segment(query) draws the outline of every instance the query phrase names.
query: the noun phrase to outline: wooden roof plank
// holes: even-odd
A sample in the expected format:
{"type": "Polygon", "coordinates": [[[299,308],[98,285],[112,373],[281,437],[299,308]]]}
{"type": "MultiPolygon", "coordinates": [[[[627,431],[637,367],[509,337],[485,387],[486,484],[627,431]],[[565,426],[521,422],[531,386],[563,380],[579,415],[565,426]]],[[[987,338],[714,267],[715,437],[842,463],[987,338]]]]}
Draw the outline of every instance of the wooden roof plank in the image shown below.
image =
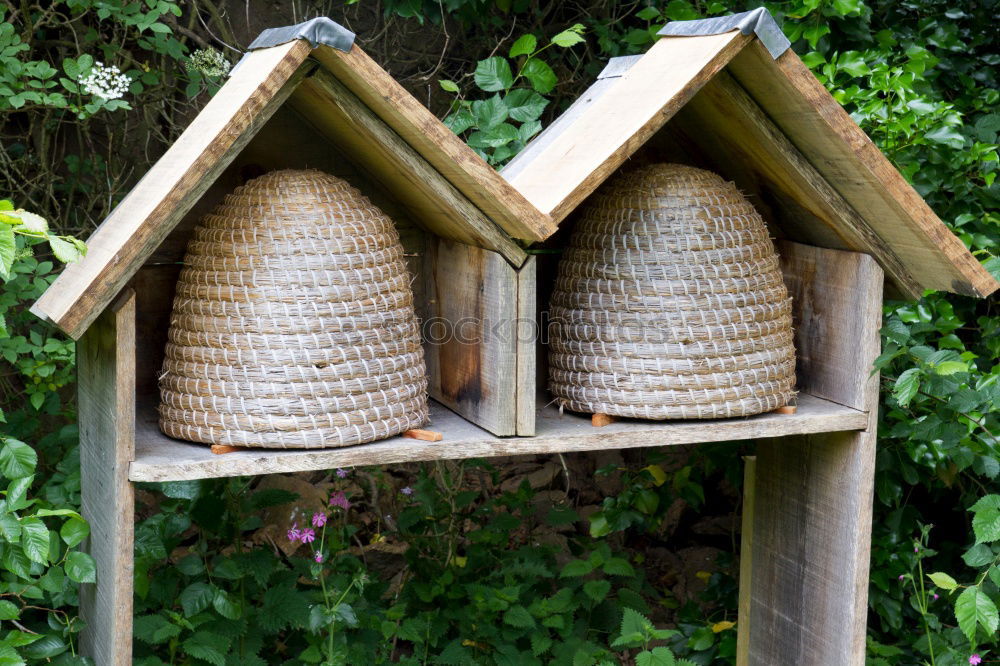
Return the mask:
{"type": "Polygon", "coordinates": [[[740,53],[729,65],[729,70],[779,128],[824,177],[904,260],[918,278],[922,287],[981,297],[988,295],[1000,286],[911,186],[817,79],[794,52],[789,51],[773,60],[761,43],[754,43],[740,53]]]}
{"type": "Polygon", "coordinates": [[[531,203],[557,221],[561,221],[658,130],[752,39],[739,32],[730,32],[718,35],[661,39],[616,82],[612,89],[599,98],[510,181],[531,203]]]}
{"type": "Polygon", "coordinates": [[[325,46],[317,47],[314,57],[408,143],[441,174],[512,237],[534,241],[543,240],[555,232],[557,225],[549,216],[541,212],[481,158],[355,44],[349,53],[325,46]]]}
{"type": "Polygon", "coordinates": [[[288,96],[306,72],[301,67],[312,49],[307,41],[298,40],[279,46],[252,52],[228,81],[172,146],[88,239],[88,254],[82,262],[69,265],[31,309],[34,314],[55,324],[74,339],[79,338],[202,194],[288,96]]]}
{"type": "Polygon", "coordinates": [[[323,135],[340,148],[374,178],[390,189],[421,225],[438,235],[499,253],[515,267],[523,264],[528,254],[477,208],[408,144],[330,73],[322,70],[312,75],[301,84],[291,97],[291,105],[323,135]]]}

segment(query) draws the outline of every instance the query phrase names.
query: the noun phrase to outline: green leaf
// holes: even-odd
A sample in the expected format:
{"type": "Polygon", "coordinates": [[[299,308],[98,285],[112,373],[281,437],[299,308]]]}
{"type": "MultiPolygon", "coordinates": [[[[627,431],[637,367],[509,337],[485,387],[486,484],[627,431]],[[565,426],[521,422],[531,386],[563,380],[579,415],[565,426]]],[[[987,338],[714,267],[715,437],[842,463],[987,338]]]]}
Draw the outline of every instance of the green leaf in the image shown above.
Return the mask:
{"type": "Polygon", "coordinates": [[[991,599],[978,587],[974,586],[965,589],[959,596],[955,603],[955,614],[960,628],[969,640],[974,643],[977,625],[982,627],[991,636],[997,631],[999,618],[997,608],[991,599]]]}
{"type": "Polygon", "coordinates": [[[479,62],[474,73],[474,80],[481,89],[488,92],[494,92],[509,89],[513,83],[513,75],[509,64],[506,58],[499,56],[495,56],[479,62]]]}
{"type": "Polygon", "coordinates": [[[975,512],[973,519],[973,529],[977,543],[989,543],[995,541],[1000,540],[1000,510],[993,508],[984,508],[975,512]]]}
{"type": "Polygon", "coordinates": [[[940,572],[936,572],[928,575],[928,578],[940,589],[948,591],[956,589],[958,587],[958,583],[951,576],[946,573],[940,572]]]}
{"type": "Polygon", "coordinates": [[[13,228],[6,224],[0,224],[0,278],[6,280],[10,278],[10,272],[15,258],[16,250],[16,245],[13,228]]]}
{"type": "Polygon", "coordinates": [[[636,666],[675,666],[676,662],[673,654],[668,648],[660,646],[654,648],[650,651],[640,653],[636,655],[635,660],[636,666]]]}
{"type": "Polygon", "coordinates": [[[653,21],[659,19],[661,15],[659,10],[654,7],[646,7],[635,14],[637,18],[647,21],[653,21]]]}
{"type": "Polygon", "coordinates": [[[180,603],[186,617],[191,617],[205,610],[212,604],[215,597],[215,589],[209,583],[203,582],[195,582],[184,589],[179,596],[180,603]]]}
{"type": "Polygon", "coordinates": [[[917,368],[910,368],[902,373],[896,380],[893,390],[893,395],[899,405],[905,407],[917,393],[920,383],[920,370],[917,368]]]}
{"type": "Polygon", "coordinates": [[[589,527],[589,532],[592,538],[599,538],[605,536],[611,532],[611,526],[605,515],[601,512],[596,512],[589,517],[590,526],[589,527]]]}
{"type": "Polygon", "coordinates": [[[439,80],[439,84],[443,90],[453,93],[458,93],[459,89],[458,85],[454,81],[448,80],[439,80]]]}
{"type": "Polygon", "coordinates": [[[576,24],[570,28],[559,33],[552,38],[552,43],[564,48],[570,47],[585,40],[581,35],[584,28],[582,24],[576,24]]]}
{"type": "Polygon", "coordinates": [[[531,58],[525,65],[522,73],[530,82],[535,91],[543,95],[552,91],[558,81],[557,77],[549,65],[538,58],[531,58]]]}
{"type": "Polygon", "coordinates": [[[529,55],[533,53],[537,46],[537,40],[535,36],[531,34],[525,34],[516,40],[509,51],[509,57],[514,58],[523,55],[529,55]]]}
{"type": "Polygon", "coordinates": [[[535,91],[526,89],[517,89],[509,93],[504,100],[509,110],[509,114],[510,118],[522,122],[534,121],[540,116],[549,102],[535,91]]]}
{"type": "Polygon", "coordinates": [[[201,631],[183,642],[183,649],[188,655],[208,662],[216,666],[226,666],[226,658],[219,648],[228,651],[228,640],[223,637],[201,631]]]}
{"type": "Polygon", "coordinates": [[[202,480],[190,480],[188,481],[180,481],[164,482],[160,483],[160,489],[162,493],[168,497],[176,499],[194,500],[201,496],[203,485],[202,480]]]}
{"type": "Polygon", "coordinates": [[[3,567],[17,576],[25,579],[30,578],[30,569],[31,563],[22,548],[13,547],[3,548],[3,567]]]}
{"type": "Polygon", "coordinates": [[[60,535],[62,539],[70,548],[74,547],[86,539],[90,532],[89,524],[81,518],[74,517],[66,521],[60,529],[60,535]]]}
{"type": "Polygon", "coordinates": [[[242,610],[239,604],[233,601],[224,590],[218,589],[212,603],[213,606],[218,613],[224,617],[231,620],[236,620],[240,618],[242,614],[242,610]]]}
{"type": "Polygon", "coordinates": [[[635,571],[628,561],[623,558],[617,557],[612,557],[605,562],[602,568],[605,574],[616,576],[626,576],[630,577],[635,576],[635,571]]]}
{"type": "Polygon", "coordinates": [[[156,645],[165,643],[181,633],[181,627],[170,623],[165,617],[158,614],[136,617],[133,624],[133,636],[144,643],[156,645]]]}
{"type": "Polygon", "coordinates": [[[578,577],[586,575],[592,572],[594,567],[591,563],[585,560],[573,560],[566,564],[560,573],[560,578],[578,577]]]}
{"type": "Polygon", "coordinates": [[[991,562],[993,558],[992,550],[985,544],[979,543],[968,549],[962,556],[962,558],[966,565],[974,568],[983,566],[991,562]]]}
{"type": "Polygon", "coordinates": [[[69,648],[62,638],[56,635],[48,634],[33,642],[22,649],[23,656],[34,661],[48,660],[66,652],[69,648]]]}
{"type": "Polygon", "coordinates": [[[513,606],[503,614],[503,622],[509,625],[520,628],[531,628],[535,627],[535,620],[524,606],[513,606]]]}
{"type": "Polygon", "coordinates": [[[19,618],[19,608],[9,600],[4,599],[0,601],[0,621],[5,621],[19,618]]]}
{"type": "Polygon", "coordinates": [[[508,108],[498,93],[487,100],[478,100],[472,103],[471,108],[472,114],[476,124],[480,130],[487,130],[499,125],[508,117],[508,108]]]}
{"type": "Polygon", "coordinates": [[[500,147],[519,139],[519,135],[517,129],[513,126],[507,123],[503,123],[488,130],[473,132],[468,139],[468,144],[475,148],[500,147]]]}
{"type": "Polygon", "coordinates": [[[955,127],[947,126],[942,126],[932,130],[924,135],[927,140],[944,145],[957,150],[963,148],[965,144],[965,137],[955,127]]]}
{"type": "Polygon", "coordinates": [[[19,210],[7,213],[8,216],[15,217],[22,223],[18,226],[19,230],[23,229],[31,232],[44,234],[48,232],[48,224],[45,218],[33,213],[23,210],[19,210]]]}
{"type": "Polygon", "coordinates": [[[93,558],[88,554],[77,551],[70,551],[67,556],[65,567],[66,573],[69,578],[75,582],[80,583],[96,583],[96,567],[93,558]]]}
{"type": "Polygon", "coordinates": [[[36,517],[28,517],[21,521],[22,530],[21,543],[25,553],[30,560],[42,564],[47,564],[49,551],[49,530],[42,521],[36,517]]]}
{"type": "Polygon", "coordinates": [[[937,364],[934,368],[936,374],[945,376],[954,374],[960,372],[968,372],[968,366],[966,363],[958,361],[948,361],[937,364]]]}
{"type": "Polygon", "coordinates": [[[553,644],[553,640],[544,629],[532,634],[530,639],[532,652],[533,656],[540,656],[549,650],[553,644]]]}
{"type": "Polygon", "coordinates": [[[604,601],[611,589],[611,583],[606,580],[592,580],[586,582],[583,586],[583,590],[586,595],[596,602],[604,601]]]}
{"type": "Polygon", "coordinates": [[[647,618],[637,611],[631,608],[626,607],[623,611],[622,619],[620,627],[620,632],[622,636],[634,634],[639,634],[644,636],[653,626],[651,622],[647,618]]]}
{"type": "Polygon", "coordinates": [[[57,259],[65,263],[72,263],[78,261],[82,256],[82,254],[74,243],[68,241],[54,236],[49,236],[48,241],[53,253],[57,259]]]}

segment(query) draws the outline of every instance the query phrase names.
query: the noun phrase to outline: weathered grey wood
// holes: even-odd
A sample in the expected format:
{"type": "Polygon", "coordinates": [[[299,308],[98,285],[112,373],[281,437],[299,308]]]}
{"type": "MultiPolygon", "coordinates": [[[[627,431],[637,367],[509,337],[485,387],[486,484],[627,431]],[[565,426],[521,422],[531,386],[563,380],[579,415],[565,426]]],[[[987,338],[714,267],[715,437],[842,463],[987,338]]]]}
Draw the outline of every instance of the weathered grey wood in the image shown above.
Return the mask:
{"type": "Polygon", "coordinates": [[[424,288],[427,318],[423,324],[425,354],[430,395],[477,425],[499,436],[515,435],[517,426],[517,360],[518,274],[498,253],[440,238],[428,239],[424,265],[424,288]]]}
{"type": "Polygon", "coordinates": [[[820,666],[860,666],[864,663],[871,522],[879,379],[869,371],[879,349],[883,274],[873,259],[864,255],[784,243],[780,247],[787,281],[796,301],[796,338],[802,386],[827,398],[868,413],[866,431],[819,434],[759,442],[757,449],[753,534],[748,665],[765,665],[789,663],[820,666]]]}
{"type": "Polygon", "coordinates": [[[539,335],[537,313],[537,262],[535,256],[530,256],[517,273],[517,306],[516,344],[517,348],[515,397],[516,403],[516,434],[520,436],[531,436],[535,434],[535,424],[537,393],[536,387],[537,355],[536,342],[539,335]]]}
{"type": "Polygon", "coordinates": [[[82,514],[89,521],[91,533],[86,546],[96,562],[97,583],[80,585],[80,613],[86,625],[81,635],[81,651],[101,666],[131,664],[132,626],[133,528],[134,505],[133,488],[128,479],[128,468],[134,456],[135,390],[135,296],[130,288],[100,316],[81,339],[77,349],[80,441],[82,514]]]}
{"type": "Polygon", "coordinates": [[[562,413],[555,406],[539,407],[536,420],[536,436],[527,438],[498,438],[437,403],[431,402],[431,422],[428,428],[444,435],[443,441],[435,443],[417,441],[399,437],[359,446],[320,450],[251,450],[214,456],[207,446],[169,439],[159,432],[154,406],[141,406],[137,426],[137,454],[129,472],[132,481],[161,481],[277,473],[405,462],[647,447],[762,438],[810,433],[860,429],[867,425],[867,416],[861,412],[802,393],[795,415],[764,414],[745,419],[663,422],[623,420],[599,429],[593,429],[589,415],[562,413]]]}
{"type": "Polygon", "coordinates": [[[733,179],[755,204],[768,206],[784,237],[813,245],[866,253],[876,258],[900,292],[911,298],[919,298],[923,289],[899,255],[845,199],[827,181],[774,123],[731,75],[724,71],[718,73],[671,121],[664,130],[682,131],[712,161],[711,168],[733,179]]]}
{"type": "Polygon", "coordinates": [[[298,40],[283,45],[253,52],[172,146],[88,239],[88,254],[82,261],[69,265],[31,309],[34,314],[55,324],[73,338],[79,338],[211,184],[288,96],[298,83],[315,65],[305,62],[311,49],[307,41],[298,40]]]}
{"type": "Polygon", "coordinates": [[[736,662],[737,666],[748,666],[751,617],[750,616],[753,563],[753,520],[755,513],[755,505],[756,457],[747,455],[744,459],[744,481],[741,529],[740,559],[737,628],[737,643],[736,662]]]}
{"type": "Polygon", "coordinates": [[[514,266],[520,266],[526,259],[526,253],[502,230],[343,84],[326,71],[318,71],[302,83],[291,97],[291,105],[321,133],[373,178],[381,183],[410,211],[417,222],[437,235],[498,252],[514,266]]]}

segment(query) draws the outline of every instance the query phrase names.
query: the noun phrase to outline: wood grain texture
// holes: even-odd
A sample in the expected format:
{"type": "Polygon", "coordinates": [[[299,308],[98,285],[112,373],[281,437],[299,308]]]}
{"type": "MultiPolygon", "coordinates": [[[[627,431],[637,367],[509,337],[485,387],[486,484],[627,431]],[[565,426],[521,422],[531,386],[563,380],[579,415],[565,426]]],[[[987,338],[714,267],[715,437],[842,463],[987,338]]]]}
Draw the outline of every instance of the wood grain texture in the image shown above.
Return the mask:
{"type": "Polygon", "coordinates": [[[498,436],[516,435],[517,423],[517,288],[517,272],[496,253],[444,239],[429,239],[424,265],[424,292],[428,300],[424,328],[424,343],[429,395],[474,423],[498,436]]]}
{"type": "Polygon", "coordinates": [[[782,242],[779,250],[795,304],[797,351],[801,361],[800,388],[821,391],[827,399],[867,411],[867,429],[860,432],[815,434],[781,440],[767,439],[758,443],[755,485],[748,664],[796,663],[819,666],[864,665],[871,522],[878,401],[878,377],[870,372],[879,348],[883,275],[871,257],[782,242]]]}
{"type": "Polygon", "coordinates": [[[393,194],[423,227],[440,236],[500,253],[513,265],[520,266],[528,256],[513,240],[449,182],[425,159],[344,85],[327,72],[319,71],[302,83],[292,96],[291,105],[332,143],[393,194]]]}
{"type": "Polygon", "coordinates": [[[758,205],[765,202],[784,237],[804,243],[865,253],[875,257],[902,294],[912,298],[920,298],[923,289],[912,273],[914,266],[908,266],[889,243],[837,192],[729,74],[724,71],[717,74],[670,122],[667,129],[683,132],[713,164],[709,167],[731,179],[758,205]]]}
{"type": "Polygon", "coordinates": [[[79,338],[202,194],[287,97],[310,66],[302,67],[311,49],[307,41],[298,40],[284,45],[252,52],[240,67],[170,148],[89,238],[87,256],[80,262],[69,265],[31,309],[34,314],[51,322],[75,339],[79,338]]]}
{"type": "Polygon", "coordinates": [[[537,260],[533,254],[517,272],[516,373],[515,395],[516,407],[516,434],[520,436],[531,436],[535,434],[535,423],[537,396],[537,363],[539,328],[537,317],[537,260]]]}
{"type": "Polygon", "coordinates": [[[650,447],[860,429],[866,427],[868,420],[865,413],[801,393],[798,413],[790,416],[765,414],[745,419],[663,422],[623,420],[595,431],[588,415],[562,413],[554,406],[538,408],[535,437],[496,437],[432,400],[430,428],[444,435],[442,443],[422,442],[398,437],[360,446],[321,450],[249,450],[214,457],[207,446],[169,439],[158,430],[154,405],[141,406],[137,427],[137,457],[131,467],[130,478],[134,481],[162,481],[276,473],[421,461],[650,447]]]}
{"type": "Polygon", "coordinates": [[[732,60],[728,69],[780,129],[824,177],[903,259],[922,287],[985,297],[1000,286],[942,222],[794,53],[790,50],[773,60],[763,46],[756,41],[732,60]]]}
{"type": "Polygon", "coordinates": [[[80,639],[81,652],[100,666],[125,666],[131,664],[132,627],[133,545],[134,498],[132,485],[128,480],[128,468],[134,457],[135,393],[135,294],[129,289],[90,327],[79,343],[77,352],[80,440],[82,515],[90,522],[90,535],[85,546],[96,562],[97,583],[80,585],[80,612],[86,624],[80,639]]]}
{"type": "Polygon", "coordinates": [[[709,80],[752,39],[737,31],[719,35],[661,39],[605,93],[576,118],[572,125],[555,138],[511,179],[511,183],[536,207],[560,222],[677,112],[709,80]]]}
{"type": "Polygon", "coordinates": [[[749,656],[751,616],[750,618],[753,565],[753,519],[755,511],[756,456],[744,456],[744,480],[739,569],[736,666],[748,666],[749,656]]]}
{"type": "Polygon", "coordinates": [[[557,230],[556,223],[534,206],[406,90],[355,44],[348,53],[322,45],[313,53],[316,59],[370,108],[440,173],[490,218],[513,237],[535,241],[545,239],[557,230]]]}

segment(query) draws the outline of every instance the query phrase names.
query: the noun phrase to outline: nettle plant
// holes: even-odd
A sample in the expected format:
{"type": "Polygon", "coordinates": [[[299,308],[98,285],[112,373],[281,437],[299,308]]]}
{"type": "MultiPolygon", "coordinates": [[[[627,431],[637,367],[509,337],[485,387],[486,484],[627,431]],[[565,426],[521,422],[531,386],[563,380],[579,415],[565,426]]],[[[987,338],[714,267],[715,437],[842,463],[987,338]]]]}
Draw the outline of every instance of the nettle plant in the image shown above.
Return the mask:
{"type": "MultiPolygon", "coordinates": [[[[546,45],[539,47],[537,37],[532,34],[525,34],[515,41],[508,52],[508,57],[495,56],[479,61],[474,73],[474,81],[479,91],[496,94],[485,99],[469,100],[460,97],[453,102],[451,113],[443,121],[453,132],[464,137],[469,146],[492,165],[501,166],[520,151],[542,127],[540,117],[550,101],[545,96],[550,94],[558,83],[558,76],[542,55],[548,49],[554,46],[569,48],[584,41],[582,24],[577,24],[554,36],[546,45]]],[[[440,85],[446,92],[459,93],[460,87],[452,80],[441,80],[440,85]]]]}

